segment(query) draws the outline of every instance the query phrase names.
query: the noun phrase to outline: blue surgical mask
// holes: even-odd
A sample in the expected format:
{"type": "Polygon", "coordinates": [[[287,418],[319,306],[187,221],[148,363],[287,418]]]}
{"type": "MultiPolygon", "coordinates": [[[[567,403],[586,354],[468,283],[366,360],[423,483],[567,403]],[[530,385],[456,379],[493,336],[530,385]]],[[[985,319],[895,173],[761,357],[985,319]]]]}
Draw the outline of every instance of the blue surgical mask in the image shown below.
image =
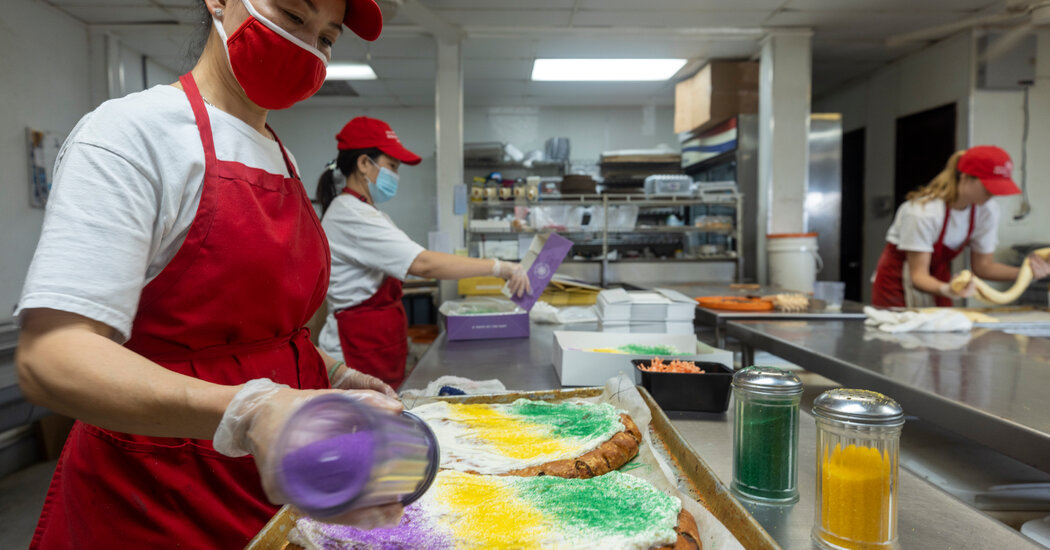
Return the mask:
{"type": "Polygon", "coordinates": [[[373,161],[369,159],[379,170],[375,183],[369,180],[368,184],[369,192],[376,204],[382,203],[390,200],[395,196],[398,188],[399,178],[398,174],[385,167],[381,167],[373,161]]]}

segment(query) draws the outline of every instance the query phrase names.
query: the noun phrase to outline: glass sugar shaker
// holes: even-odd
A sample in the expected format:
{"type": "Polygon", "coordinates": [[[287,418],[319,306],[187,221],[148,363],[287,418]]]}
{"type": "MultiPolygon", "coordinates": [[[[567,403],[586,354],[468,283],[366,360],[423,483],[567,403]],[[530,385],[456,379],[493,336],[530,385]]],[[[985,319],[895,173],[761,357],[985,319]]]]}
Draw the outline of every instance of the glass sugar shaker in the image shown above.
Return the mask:
{"type": "Polygon", "coordinates": [[[902,408],[896,401],[880,393],[864,390],[839,388],[824,392],[814,401],[813,410],[817,429],[816,486],[815,519],[812,536],[817,545],[826,549],[859,549],[872,550],[900,548],[897,529],[899,440],[904,420],[902,408]]]}
{"type": "Polygon", "coordinates": [[[738,371],[733,378],[734,413],[733,446],[733,489],[742,496],[762,503],[790,503],[798,500],[797,476],[797,458],[800,402],[803,386],[799,378],[789,371],[770,367],[753,366],[738,371]]]}

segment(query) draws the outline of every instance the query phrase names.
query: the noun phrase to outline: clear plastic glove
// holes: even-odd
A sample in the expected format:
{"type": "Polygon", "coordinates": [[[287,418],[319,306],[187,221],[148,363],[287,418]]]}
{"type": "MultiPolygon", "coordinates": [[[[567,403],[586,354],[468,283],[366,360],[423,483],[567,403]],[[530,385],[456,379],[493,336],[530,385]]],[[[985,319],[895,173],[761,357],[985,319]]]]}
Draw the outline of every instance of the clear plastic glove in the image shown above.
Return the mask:
{"type": "Polygon", "coordinates": [[[345,364],[341,364],[332,376],[330,380],[332,388],[343,390],[373,390],[394,399],[399,399],[396,391],[377,377],[348,368],[345,364]]]}
{"type": "MultiPolygon", "coordinates": [[[[273,462],[282,459],[272,452],[278,436],[292,414],[312,398],[329,393],[344,393],[362,404],[394,414],[399,414],[403,408],[400,402],[370,390],[345,391],[341,390],[298,390],[264,379],[256,379],[245,384],[229,403],[214,436],[213,445],[216,451],[227,456],[238,457],[251,454],[259,470],[264,491],[269,500],[276,504],[285,504],[289,499],[279,490],[279,485],[269,472],[274,472],[273,462]]],[[[364,529],[396,525],[403,511],[401,504],[393,504],[384,506],[352,510],[338,516],[322,518],[328,522],[345,524],[364,529]]]]}
{"type": "Polygon", "coordinates": [[[520,263],[512,262],[504,262],[494,258],[493,275],[504,279],[508,281],[508,287],[512,294],[519,297],[532,292],[531,284],[526,271],[520,263]]]}
{"type": "Polygon", "coordinates": [[[1050,260],[1043,259],[1042,257],[1034,253],[1028,256],[1029,264],[1033,274],[1033,280],[1039,280],[1044,278],[1050,276],[1050,260]]]}

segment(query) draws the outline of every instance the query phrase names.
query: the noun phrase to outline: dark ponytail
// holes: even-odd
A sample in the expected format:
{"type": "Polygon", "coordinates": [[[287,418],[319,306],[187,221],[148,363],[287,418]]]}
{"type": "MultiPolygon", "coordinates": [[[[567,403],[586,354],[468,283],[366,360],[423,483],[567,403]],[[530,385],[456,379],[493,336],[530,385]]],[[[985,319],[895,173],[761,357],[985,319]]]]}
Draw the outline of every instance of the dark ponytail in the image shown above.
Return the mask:
{"type": "Polygon", "coordinates": [[[336,168],[328,167],[319,178],[316,190],[316,198],[322,209],[322,215],[342,190],[342,186],[337,186],[335,179],[334,169],[340,170],[347,178],[357,172],[357,160],[361,155],[365,155],[374,161],[383,153],[377,148],[367,148],[363,149],[340,150],[335,162],[336,168]]]}

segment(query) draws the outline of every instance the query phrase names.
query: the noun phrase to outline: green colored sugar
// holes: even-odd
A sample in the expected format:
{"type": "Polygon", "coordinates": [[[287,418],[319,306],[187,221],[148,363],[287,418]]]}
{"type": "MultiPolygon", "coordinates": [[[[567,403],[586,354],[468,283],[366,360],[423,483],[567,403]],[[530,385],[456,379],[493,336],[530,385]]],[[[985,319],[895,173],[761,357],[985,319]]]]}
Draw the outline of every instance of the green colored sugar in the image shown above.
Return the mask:
{"type": "Polygon", "coordinates": [[[744,399],[737,397],[735,406],[734,447],[734,488],[743,494],[761,499],[779,500],[790,499],[797,495],[797,454],[799,422],[799,407],[797,399],[744,399]]]}
{"type": "Polygon", "coordinates": [[[624,429],[618,410],[609,403],[591,404],[554,403],[520,399],[510,405],[509,412],[527,419],[532,422],[552,427],[552,434],[557,437],[588,439],[609,437],[624,429]]]}
{"type": "Polygon", "coordinates": [[[518,496],[563,522],[585,531],[626,536],[633,536],[652,529],[673,529],[681,506],[680,502],[658,490],[649,483],[629,475],[612,472],[603,476],[589,479],[564,479],[553,477],[541,477],[525,478],[518,487],[518,496]]]}
{"type": "Polygon", "coordinates": [[[646,345],[629,344],[618,347],[618,350],[626,354],[639,355],[661,356],[688,355],[688,353],[682,353],[674,345],[646,345]]]}

